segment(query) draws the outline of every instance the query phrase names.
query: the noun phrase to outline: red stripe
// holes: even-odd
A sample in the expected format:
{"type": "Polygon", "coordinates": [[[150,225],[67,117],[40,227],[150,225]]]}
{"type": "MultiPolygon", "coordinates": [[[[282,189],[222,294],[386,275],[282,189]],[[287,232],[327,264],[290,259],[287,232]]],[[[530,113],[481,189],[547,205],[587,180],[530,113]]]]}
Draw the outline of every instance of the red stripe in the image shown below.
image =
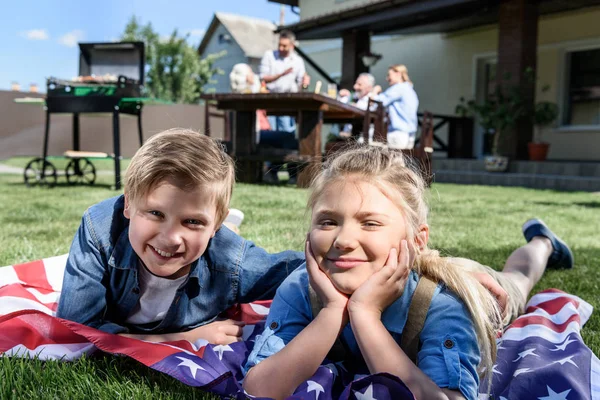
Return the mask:
{"type": "Polygon", "coordinates": [[[574,314],[563,323],[561,324],[556,324],[551,321],[547,317],[535,315],[531,316],[524,316],[516,320],[512,323],[508,329],[515,328],[522,328],[529,325],[542,325],[551,329],[556,332],[561,333],[565,331],[570,323],[574,321],[580,324],[580,317],[578,314],[574,314]]]}
{"type": "Polygon", "coordinates": [[[555,314],[559,312],[564,306],[570,303],[574,305],[577,310],[580,305],[578,301],[574,299],[569,297],[562,296],[538,304],[527,308],[526,313],[531,313],[538,309],[542,309],[546,311],[551,314],[555,314]]]}
{"type": "MultiPolygon", "coordinates": [[[[27,290],[20,284],[12,284],[0,288],[0,298],[7,296],[17,297],[26,299],[31,300],[39,304],[42,304],[50,308],[52,307],[56,307],[56,302],[48,303],[43,303],[31,293],[27,290]]],[[[1,301],[7,301],[6,299],[1,301]]]]}
{"type": "MultiPolygon", "coordinates": [[[[255,324],[261,322],[265,320],[267,316],[255,312],[250,304],[243,303],[245,304],[237,304],[231,307],[224,312],[224,316],[231,319],[244,322],[247,324],[255,324]]],[[[261,300],[252,303],[258,305],[269,308],[273,300],[261,300]]]]}
{"type": "MultiPolygon", "coordinates": [[[[56,318],[63,324],[75,332],[85,337],[97,347],[102,350],[107,352],[127,355],[135,359],[148,366],[152,365],[168,356],[181,352],[183,350],[160,344],[143,342],[139,340],[103,332],[96,329],[66,320],[56,318]]],[[[195,354],[203,355],[203,348],[195,354]]]]}
{"type": "Polygon", "coordinates": [[[31,262],[15,265],[13,267],[19,279],[27,285],[38,288],[42,288],[48,290],[53,290],[47,279],[46,271],[45,269],[43,260],[38,260],[31,262]]]}
{"type": "Polygon", "coordinates": [[[35,310],[24,310],[9,314],[0,318],[0,352],[4,352],[20,344],[29,349],[34,349],[42,345],[55,344],[86,343],[87,339],[75,333],[63,325],[55,318],[35,310]]]}

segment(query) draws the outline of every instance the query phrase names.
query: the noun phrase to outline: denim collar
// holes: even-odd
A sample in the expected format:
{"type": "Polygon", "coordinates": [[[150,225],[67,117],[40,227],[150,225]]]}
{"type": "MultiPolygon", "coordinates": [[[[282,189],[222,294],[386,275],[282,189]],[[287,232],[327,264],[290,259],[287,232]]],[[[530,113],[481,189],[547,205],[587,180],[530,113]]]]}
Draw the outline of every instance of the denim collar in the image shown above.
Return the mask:
{"type": "MultiPolygon", "coordinates": [[[[124,270],[137,270],[138,266],[139,258],[133,249],[129,240],[128,232],[130,227],[126,227],[120,235],[109,258],[108,263],[111,267],[124,270]]],[[[192,263],[189,274],[189,278],[195,278],[200,282],[202,281],[203,273],[207,266],[205,258],[201,256],[200,258],[192,263]]]]}

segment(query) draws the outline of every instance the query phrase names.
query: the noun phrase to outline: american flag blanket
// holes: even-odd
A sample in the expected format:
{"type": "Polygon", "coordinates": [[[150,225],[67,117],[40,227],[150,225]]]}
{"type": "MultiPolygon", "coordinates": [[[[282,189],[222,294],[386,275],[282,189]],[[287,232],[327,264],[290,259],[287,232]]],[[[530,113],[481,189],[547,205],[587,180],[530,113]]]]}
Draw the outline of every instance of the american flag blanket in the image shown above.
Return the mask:
{"type": "MultiPolygon", "coordinates": [[[[102,332],[86,326],[55,317],[67,255],[0,268],[0,355],[11,357],[32,357],[68,361],[73,361],[85,354],[101,351],[130,357],[149,367],[167,374],[188,385],[195,386],[224,397],[243,399],[247,398],[241,387],[242,368],[253,345],[255,336],[261,332],[270,302],[260,302],[240,305],[228,311],[228,316],[245,321],[244,341],[227,345],[213,345],[201,340],[193,344],[186,341],[163,343],[151,343],[102,332]]],[[[493,369],[492,388],[482,388],[481,399],[600,399],[600,361],[582,341],[580,330],[592,313],[592,306],[578,297],[556,290],[547,290],[534,296],[528,304],[526,314],[517,319],[504,333],[499,342],[497,362],[493,369]]],[[[291,399],[394,399],[398,400],[415,398],[398,377],[386,374],[359,375],[347,370],[343,363],[326,363],[311,378],[299,386],[291,399]]]]}

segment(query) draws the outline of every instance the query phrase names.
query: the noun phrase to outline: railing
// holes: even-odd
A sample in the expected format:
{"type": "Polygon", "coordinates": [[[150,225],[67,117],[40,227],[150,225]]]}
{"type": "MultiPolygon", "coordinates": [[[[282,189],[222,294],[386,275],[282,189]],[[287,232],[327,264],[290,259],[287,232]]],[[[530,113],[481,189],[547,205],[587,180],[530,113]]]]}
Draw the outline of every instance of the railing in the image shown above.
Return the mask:
{"type": "MultiPolygon", "coordinates": [[[[447,153],[447,158],[474,158],[473,151],[473,131],[474,123],[472,118],[452,116],[436,114],[431,114],[434,121],[433,128],[433,140],[436,146],[432,147],[435,152],[443,152],[447,153]],[[435,133],[447,125],[448,128],[447,143],[435,133]]],[[[419,121],[421,127],[426,113],[418,113],[419,121]]]]}

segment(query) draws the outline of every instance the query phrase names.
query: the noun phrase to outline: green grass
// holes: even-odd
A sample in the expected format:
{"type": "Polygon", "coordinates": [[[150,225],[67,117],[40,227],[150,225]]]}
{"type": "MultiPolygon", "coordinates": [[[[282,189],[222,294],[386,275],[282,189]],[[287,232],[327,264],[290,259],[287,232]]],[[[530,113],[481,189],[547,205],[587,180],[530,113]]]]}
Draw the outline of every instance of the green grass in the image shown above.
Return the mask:
{"type": "MultiPolygon", "coordinates": [[[[500,269],[511,251],[525,243],[519,228],[531,215],[540,217],[573,248],[577,266],[572,271],[548,271],[533,292],[554,287],[582,297],[598,310],[600,299],[600,195],[587,193],[565,193],[515,188],[434,184],[430,194],[431,214],[431,246],[448,255],[468,257],[500,269]]],[[[0,358],[0,398],[195,398],[207,398],[199,390],[186,387],[173,379],[153,371],[130,359],[111,357],[94,357],[71,363],[62,363],[0,358]]],[[[117,194],[103,186],[81,187],[58,186],[52,189],[24,187],[21,175],[0,175],[0,265],[7,265],[66,253],[84,210],[94,203],[117,194]]],[[[290,249],[301,250],[308,223],[305,209],[306,191],[288,186],[270,186],[237,184],[231,206],[244,210],[246,217],[241,229],[244,236],[270,251],[290,249]]],[[[594,353],[600,354],[600,314],[597,310],[583,329],[584,340],[594,353]]],[[[100,183],[110,184],[112,176],[99,176],[100,183]]]]}

